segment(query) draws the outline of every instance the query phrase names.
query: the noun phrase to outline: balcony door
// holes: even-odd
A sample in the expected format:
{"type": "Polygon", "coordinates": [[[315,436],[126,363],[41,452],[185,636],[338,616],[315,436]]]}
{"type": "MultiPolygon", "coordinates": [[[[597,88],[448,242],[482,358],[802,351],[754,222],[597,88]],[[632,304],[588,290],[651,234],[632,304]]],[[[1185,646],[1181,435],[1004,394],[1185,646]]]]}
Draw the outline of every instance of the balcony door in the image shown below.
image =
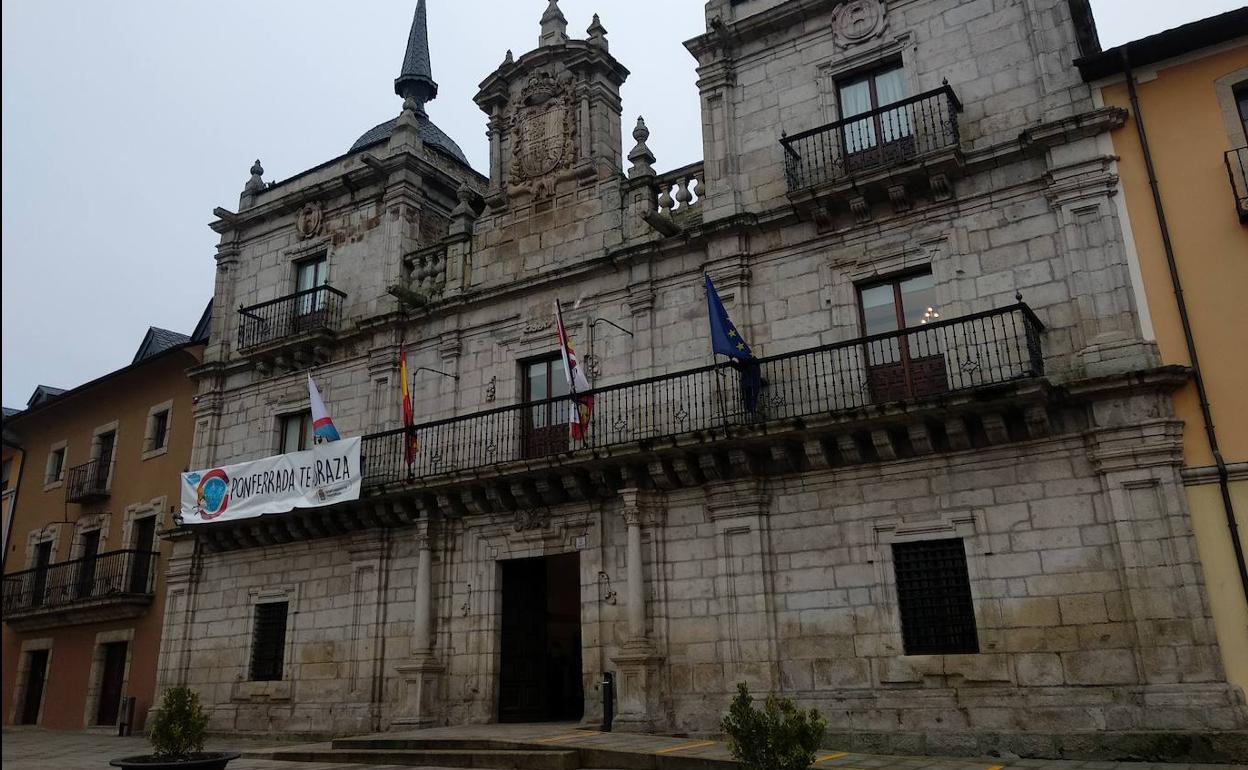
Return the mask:
{"type": "MultiPolygon", "coordinates": [[[[524,455],[528,458],[537,457],[567,451],[569,447],[569,403],[565,400],[535,405],[524,410],[524,455]]],[[[539,402],[567,396],[570,392],[561,359],[556,355],[522,364],[523,400],[527,402],[539,402]]]]}
{"type": "Polygon", "coordinates": [[[296,292],[300,293],[295,302],[294,319],[296,330],[309,329],[320,325],[327,301],[324,291],[313,291],[327,284],[327,258],[323,256],[296,263],[296,292]]]}
{"type": "Polygon", "coordinates": [[[838,83],[838,99],[842,120],[848,120],[858,115],[869,115],[863,119],[846,123],[842,130],[845,166],[850,171],[877,165],[899,158],[909,157],[915,155],[915,143],[912,117],[907,106],[880,112],[883,107],[903,101],[906,97],[905,74],[901,65],[890,66],[838,83]]]}
{"type": "Polygon", "coordinates": [[[148,516],[134,521],[134,547],[135,551],[130,583],[130,594],[146,594],[149,590],[148,586],[155,543],[155,534],[156,516],[148,516]]]}
{"type": "Polygon", "coordinates": [[[94,594],[96,573],[100,536],[100,530],[93,530],[83,533],[81,556],[79,561],[77,574],[76,597],[80,599],[90,598],[94,594]]]}
{"type": "Polygon", "coordinates": [[[866,375],[868,390],[872,402],[893,401],[934,395],[948,391],[945,357],[940,350],[940,340],[937,334],[925,331],[920,327],[940,319],[936,308],[934,278],[929,272],[860,286],[859,294],[861,319],[864,336],[891,334],[909,330],[905,335],[897,334],[865,343],[866,375]]]}
{"type": "Polygon", "coordinates": [[[109,476],[115,451],[116,434],[113,430],[100,434],[97,438],[96,451],[95,455],[97,462],[93,472],[87,482],[90,491],[102,491],[107,489],[109,476]]]}
{"type": "Polygon", "coordinates": [[[48,575],[51,559],[52,542],[43,542],[36,545],[31,589],[30,607],[39,607],[43,605],[47,588],[48,575]]]}

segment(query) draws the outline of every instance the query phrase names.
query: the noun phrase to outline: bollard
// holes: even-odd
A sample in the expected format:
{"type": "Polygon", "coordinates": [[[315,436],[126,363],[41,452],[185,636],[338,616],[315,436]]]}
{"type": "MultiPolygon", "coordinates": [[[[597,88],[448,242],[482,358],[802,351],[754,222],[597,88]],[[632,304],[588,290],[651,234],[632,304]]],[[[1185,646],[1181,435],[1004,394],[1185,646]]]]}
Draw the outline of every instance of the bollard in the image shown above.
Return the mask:
{"type": "Polygon", "coordinates": [[[611,732],[614,713],[614,675],[610,672],[604,672],[604,680],[601,682],[603,694],[603,715],[602,732],[611,732]]]}
{"type": "Polygon", "coordinates": [[[136,697],[129,696],[122,699],[120,716],[118,722],[118,737],[126,737],[132,735],[134,715],[136,706],[136,697]]]}

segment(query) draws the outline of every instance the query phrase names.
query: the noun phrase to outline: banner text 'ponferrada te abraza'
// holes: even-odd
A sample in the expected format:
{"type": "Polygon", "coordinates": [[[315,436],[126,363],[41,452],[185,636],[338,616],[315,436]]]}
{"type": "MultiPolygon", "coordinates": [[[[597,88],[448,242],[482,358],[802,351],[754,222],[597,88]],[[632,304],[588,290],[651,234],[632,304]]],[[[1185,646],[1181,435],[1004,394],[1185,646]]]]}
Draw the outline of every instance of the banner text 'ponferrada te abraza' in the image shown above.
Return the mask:
{"type": "Polygon", "coordinates": [[[182,474],[181,504],[183,524],[195,524],[241,519],[286,512],[298,508],[319,507],[359,499],[361,487],[361,439],[356,437],[317,445],[309,450],[270,457],[259,460],[182,474]]]}

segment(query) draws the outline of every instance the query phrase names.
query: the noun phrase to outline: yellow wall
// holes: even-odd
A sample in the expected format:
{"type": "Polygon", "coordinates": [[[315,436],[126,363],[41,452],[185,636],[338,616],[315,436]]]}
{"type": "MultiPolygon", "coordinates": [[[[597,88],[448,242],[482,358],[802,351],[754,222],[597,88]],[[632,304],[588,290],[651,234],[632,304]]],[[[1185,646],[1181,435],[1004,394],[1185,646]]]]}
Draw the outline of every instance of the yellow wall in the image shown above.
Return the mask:
{"type": "MultiPolygon", "coordinates": [[[[1156,78],[1137,86],[1153,160],[1221,450],[1227,463],[1248,463],[1248,224],[1240,224],[1224,161],[1224,151],[1246,144],[1240,128],[1229,128],[1214,82],[1241,70],[1248,81],[1248,46],[1158,68],[1156,78]]],[[[1157,342],[1165,363],[1190,365],[1133,113],[1125,126],[1112,134],[1129,217],[1157,342]]],[[[1188,501],[1228,680],[1248,691],[1248,606],[1238,573],[1219,488],[1206,478],[1203,484],[1187,486],[1188,501]]],[[[1213,463],[1194,385],[1190,383],[1175,395],[1176,412],[1185,423],[1185,464],[1190,468],[1208,468],[1213,463]]],[[[1231,487],[1241,540],[1248,549],[1248,480],[1239,480],[1231,487]]],[[[1127,85],[1120,83],[1103,88],[1104,103],[1130,109],[1127,85]]]]}
{"type": "MultiPolygon", "coordinates": [[[[123,534],[126,507],[165,497],[165,508],[158,520],[158,532],[172,525],[168,510],[180,500],[180,473],[187,469],[192,445],[194,387],[185,371],[202,360],[202,346],[163,355],[84,391],[67,395],[46,407],[13,419],[6,425],[27,452],[5,567],[6,575],[27,569],[27,535],[52,523],[62,522],[54,564],[69,560],[75,520],[87,513],[106,513],[110,517],[107,538],[100,552],[128,549],[123,534]],[[45,490],[44,477],[49,452],[56,442],[68,440],[65,469],[90,461],[93,430],[117,420],[113,475],[107,500],[86,504],[66,503],[64,483],[45,490]],[[150,408],[172,399],[167,453],[143,459],[145,433],[150,408]]],[[[127,695],[136,696],[138,728],[154,697],[164,601],[164,573],[170,547],[161,541],[153,603],[140,618],[73,625],[23,633],[4,625],[0,713],[5,724],[9,723],[22,640],[29,638],[52,638],[53,646],[40,726],[53,729],[82,729],[96,633],[133,628],[127,695]]]]}

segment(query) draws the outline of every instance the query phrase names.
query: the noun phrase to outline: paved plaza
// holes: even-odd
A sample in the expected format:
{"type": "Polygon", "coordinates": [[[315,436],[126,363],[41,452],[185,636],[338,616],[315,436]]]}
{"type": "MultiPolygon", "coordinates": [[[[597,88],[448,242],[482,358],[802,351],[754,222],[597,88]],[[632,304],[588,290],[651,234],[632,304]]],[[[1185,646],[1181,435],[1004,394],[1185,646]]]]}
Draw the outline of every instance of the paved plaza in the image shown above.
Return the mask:
{"type": "MultiPolygon", "coordinates": [[[[5,728],[3,734],[3,770],[98,770],[108,767],[109,759],[145,753],[149,746],[143,737],[120,738],[102,733],[58,732],[29,728],[5,728]]],[[[727,759],[727,747],[721,742],[615,733],[606,734],[566,727],[522,725],[510,726],[484,725],[460,728],[443,728],[393,736],[492,738],[565,747],[605,748],[670,757],[681,754],[700,760],[727,759]]],[[[817,755],[816,766],[849,770],[1010,770],[1017,767],[1032,770],[1248,770],[1248,765],[1109,762],[1102,761],[966,759],[869,755],[828,750],[817,755]]],[[[269,740],[212,738],[206,749],[239,751],[245,756],[231,763],[230,770],[391,770],[412,765],[367,765],[332,762],[290,762],[263,758],[268,755],[299,749],[329,750],[329,744],[302,744],[269,740]]]]}

